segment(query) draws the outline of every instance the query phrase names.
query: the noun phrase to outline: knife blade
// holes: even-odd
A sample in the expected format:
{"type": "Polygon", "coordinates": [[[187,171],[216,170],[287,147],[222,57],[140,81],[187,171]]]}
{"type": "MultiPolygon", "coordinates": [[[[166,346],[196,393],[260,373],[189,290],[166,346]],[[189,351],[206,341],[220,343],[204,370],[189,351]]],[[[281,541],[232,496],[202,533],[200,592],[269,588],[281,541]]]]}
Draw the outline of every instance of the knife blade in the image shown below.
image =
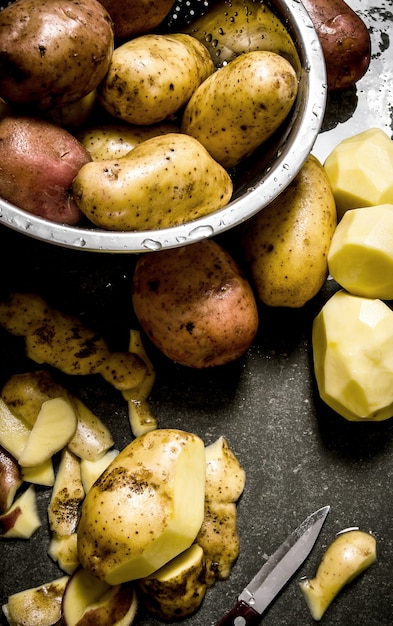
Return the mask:
{"type": "Polygon", "coordinates": [[[288,582],[305,560],[311,551],[319,535],[330,508],[328,505],[319,509],[310,515],[292,532],[275,552],[269,558],[240,594],[234,606],[215,626],[254,626],[260,623],[262,615],[273,600],[284,586],[288,582]]]}

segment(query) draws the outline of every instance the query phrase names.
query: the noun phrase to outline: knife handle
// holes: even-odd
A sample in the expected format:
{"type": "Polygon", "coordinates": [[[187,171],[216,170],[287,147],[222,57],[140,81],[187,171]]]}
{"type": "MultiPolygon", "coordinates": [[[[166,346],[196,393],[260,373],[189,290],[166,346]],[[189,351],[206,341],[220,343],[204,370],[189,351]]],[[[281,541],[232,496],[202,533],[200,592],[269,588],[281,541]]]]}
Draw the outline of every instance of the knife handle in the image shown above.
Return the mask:
{"type": "Polygon", "coordinates": [[[255,626],[259,624],[261,620],[261,615],[244,602],[240,600],[220,621],[216,623],[216,626],[255,626]]]}

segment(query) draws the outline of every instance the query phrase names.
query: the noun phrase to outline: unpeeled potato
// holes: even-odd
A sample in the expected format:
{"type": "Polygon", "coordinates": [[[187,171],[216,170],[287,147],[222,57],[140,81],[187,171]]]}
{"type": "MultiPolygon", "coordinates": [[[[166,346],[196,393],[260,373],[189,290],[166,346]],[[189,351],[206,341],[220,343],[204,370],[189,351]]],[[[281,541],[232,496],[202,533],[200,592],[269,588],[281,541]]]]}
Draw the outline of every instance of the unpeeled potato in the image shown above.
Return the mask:
{"type": "Polygon", "coordinates": [[[198,368],[220,365],[234,360],[244,354],[253,342],[258,328],[258,312],[254,296],[250,285],[231,256],[215,240],[207,239],[188,246],[143,255],[138,259],[134,276],[132,297],[135,312],[143,329],[155,345],[172,360],[186,366],[198,368]]]}
{"type": "Polygon", "coordinates": [[[242,245],[245,259],[249,266],[259,300],[266,305],[297,308],[302,306],[317,294],[326,279],[328,272],[327,256],[331,241],[337,222],[336,205],[329,181],[322,165],[314,156],[310,155],[293,181],[276,199],[245,224],[242,240],[242,245]]]}
{"type": "Polygon", "coordinates": [[[174,0],[101,0],[101,2],[108,11],[113,21],[114,32],[116,37],[123,40],[128,39],[136,35],[152,32],[165,18],[169,13],[174,4],[174,0]]]}
{"type": "Polygon", "coordinates": [[[80,168],[91,160],[89,153],[79,141],[64,129],[51,122],[33,117],[8,115],[0,121],[0,197],[31,213],[59,223],[74,225],[79,223],[83,215],[74,200],[70,191],[71,185],[80,168]]]}

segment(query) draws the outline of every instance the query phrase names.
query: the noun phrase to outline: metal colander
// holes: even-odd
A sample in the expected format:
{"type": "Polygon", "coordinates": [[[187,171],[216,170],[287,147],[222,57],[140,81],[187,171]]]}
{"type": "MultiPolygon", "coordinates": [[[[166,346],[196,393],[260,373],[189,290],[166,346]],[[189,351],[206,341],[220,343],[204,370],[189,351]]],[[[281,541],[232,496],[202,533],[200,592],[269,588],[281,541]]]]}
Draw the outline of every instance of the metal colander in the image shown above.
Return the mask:
{"type": "MultiPolygon", "coordinates": [[[[302,66],[297,100],[289,117],[276,134],[273,141],[266,144],[231,172],[234,185],[234,193],[231,202],[225,207],[208,216],[175,227],[156,230],[129,232],[104,231],[95,227],[77,227],[57,224],[30,214],[5,201],[0,198],[0,223],[31,237],[56,245],[90,251],[129,253],[135,253],[176,247],[189,244],[204,238],[220,234],[242,223],[272,201],[295,177],[311,150],[321,127],[327,99],[325,65],[323,55],[316,32],[308,14],[299,0],[271,0],[267,3],[277,14],[288,29],[296,45],[302,66]]],[[[161,29],[175,31],[179,29],[204,13],[215,0],[177,0],[161,29]]],[[[7,6],[11,2],[3,2],[0,7],[7,6]]]]}

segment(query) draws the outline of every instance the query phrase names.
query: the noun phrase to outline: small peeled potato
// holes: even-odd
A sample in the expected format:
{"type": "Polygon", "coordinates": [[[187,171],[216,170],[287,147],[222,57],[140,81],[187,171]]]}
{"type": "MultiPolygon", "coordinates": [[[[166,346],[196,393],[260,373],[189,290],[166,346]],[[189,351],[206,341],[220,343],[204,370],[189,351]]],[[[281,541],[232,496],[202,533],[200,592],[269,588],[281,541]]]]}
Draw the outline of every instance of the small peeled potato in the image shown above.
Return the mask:
{"type": "Polygon", "coordinates": [[[393,300],[393,204],[385,204],[376,206],[353,209],[345,212],[334,233],[328,255],[329,272],[336,282],[352,294],[370,298],[379,298],[385,300],[393,300]]]}
{"type": "Polygon", "coordinates": [[[250,285],[231,256],[215,240],[207,239],[188,246],[143,255],[138,259],[133,279],[133,290],[132,294],[134,310],[143,329],[152,342],[170,359],[185,366],[199,368],[221,365],[237,359],[247,351],[255,338],[258,326],[258,312],[254,296],[250,285]]]}
{"type": "Polygon", "coordinates": [[[119,159],[92,162],[81,168],[73,181],[73,195],[80,209],[90,221],[101,228],[118,231],[136,231],[170,227],[205,216],[225,206],[232,196],[233,187],[231,179],[225,169],[215,162],[206,150],[196,139],[180,133],[170,133],[148,139],[119,159]]]}
{"type": "Polygon", "coordinates": [[[314,320],[312,331],[312,343],[315,375],[320,397],[329,407],[348,420],[357,421],[367,420],[378,421],[393,417],[393,311],[381,300],[354,296],[342,290],[334,294],[325,304],[314,320]]]}
{"type": "Polygon", "coordinates": [[[90,488],[82,505],[80,521],[78,527],[78,551],[81,564],[90,573],[111,585],[148,576],[189,547],[194,541],[204,518],[205,476],[206,472],[205,451],[203,441],[195,435],[174,429],[157,429],[134,439],[114,460],[90,488]]]}
{"type": "Polygon", "coordinates": [[[182,116],[181,131],[199,140],[217,162],[227,168],[235,166],[252,153],[277,130],[289,113],[296,98],[298,89],[298,81],[296,72],[290,63],[279,54],[267,51],[253,51],[241,55],[211,75],[195,90],[186,107],[182,116]]]}
{"type": "Polygon", "coordinates": [[[348,137],[335,146],[324,162],[324,167],[331,185],[337,207],[338,217],[340,220],[345,211],[349,209],[386,204],[393,204],[393,141],[385,132],[378,128],[371,128],[358,134],[348,137]]]}
{"type": "Polygon", "coordinates": [[[108,72],[98,88],[98,99],[103,108],[111,115],[132,124],[148,125],[172,118],[187,102],[195,90],[214,70],[213,62],[205,46],[190,35],[179,33],[167,35],[153,34],[143,35],[130,40],[117,47],[113,53],[108,72]]]}
{"type": "Polygon", "coordinates": [[[311,579],[305,579],[300,582],[300,586],[314,620],[319,621],[334,599],[344,586],[352,581],[366,569],[376,561],[376,540],[371,534],[355,529],[341,532],[330,545],[323,556],[315,577],[311,579]]]}
{"type": "Polygon", "coordinates": [[[301,307],[317,294],[326,280],[328,273],[327,255],[337,220],[335,203],[328,179],[322,165],[313,155],[309,155],[297,176],[277,198],[245,224],[242,240],[242,246],[245,259],[249,266],[258,297],[264,305],[297,308],[301,307]]]}

